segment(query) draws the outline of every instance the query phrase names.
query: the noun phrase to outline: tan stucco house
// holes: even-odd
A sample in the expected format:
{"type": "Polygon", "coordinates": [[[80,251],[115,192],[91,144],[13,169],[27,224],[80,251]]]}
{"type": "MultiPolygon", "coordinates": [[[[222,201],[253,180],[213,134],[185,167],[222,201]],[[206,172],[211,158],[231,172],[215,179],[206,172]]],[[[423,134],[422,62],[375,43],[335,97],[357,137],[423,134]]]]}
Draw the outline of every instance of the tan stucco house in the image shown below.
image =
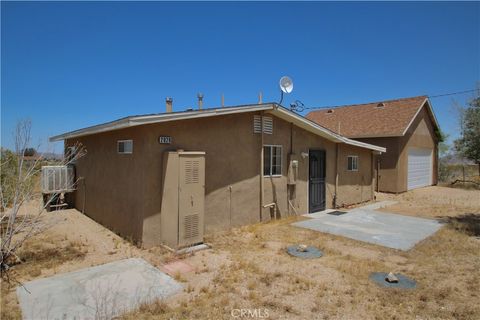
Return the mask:
{"type": "Polygon", "coordinates": [[[378,174],[376,190],[380,191],[398,193],[417,188],[436,184],[438,173],[438,156],[439,126],[434,114],[431,104],[427,96],[414,97],[370,103],[329,108],[313,111],[307,114],[307,118],[339,134],[358,141],[385,147],[388,151],[377,157],[376,170],[378,174]]]}
{"type": "Polygon", "coordinates": [[[210,232],[285,216],[302,214],[373,200],[375,181],[375,155],[386,152],[385,148],[345,137],[275,103],[172,112],[171,105],[167,106],[168,113],[128,117],[107,123],[78,130],[52,137],[51,141],[65,141],[65,148],[80,142],[88,152],[75,163],[78,185],[72,201],[76,208],[100,223],[124,236],[132,238],[145,246],[157,245],[165,242],[171,246],[172,233],[178,232],[185,237],[194,237],[199,232],[210,232]],[[177,217],[175,212],[183,210],[189,214],[177,217]],[[200,219],[192,209],[202,212],[200,219]],[[198,183],[202,189],[191,189],[198,183]]]}

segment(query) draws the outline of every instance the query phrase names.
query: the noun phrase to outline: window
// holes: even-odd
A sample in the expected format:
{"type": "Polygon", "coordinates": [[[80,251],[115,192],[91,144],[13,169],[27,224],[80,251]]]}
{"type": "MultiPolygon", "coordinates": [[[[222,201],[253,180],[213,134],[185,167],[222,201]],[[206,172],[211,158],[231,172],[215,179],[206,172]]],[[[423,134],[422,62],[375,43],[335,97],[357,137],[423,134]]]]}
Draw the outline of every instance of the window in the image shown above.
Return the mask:
{"type": "Polygon", "coordinates": [[[282,146],[268,145],[270,146],[264,146],[264,176],[281,176],[282,172],[282,146]]]}
{"type": "Polygon", "coordinates": [[[358,156],[348,156],[347,166],[347,170],[350,171],[358,171],[358,156]]]}
{"type": "Polygon", "coordinates": [[[118,141],[117,142],[117,152],[120,154],[129,154],[133,153],[133,140],[120,140],[118,141]]]}
{"type": "MultiPolygon", "coordinates": [[[[264,116],[263,119],[263,132],[267,134],[272,134],[273,132],[273,118],[264,116]]],[[[261,129],[262,125],[261,121],[262,117],[259,115],[254,115],[254,133],[261,133],[261,129]]]]}

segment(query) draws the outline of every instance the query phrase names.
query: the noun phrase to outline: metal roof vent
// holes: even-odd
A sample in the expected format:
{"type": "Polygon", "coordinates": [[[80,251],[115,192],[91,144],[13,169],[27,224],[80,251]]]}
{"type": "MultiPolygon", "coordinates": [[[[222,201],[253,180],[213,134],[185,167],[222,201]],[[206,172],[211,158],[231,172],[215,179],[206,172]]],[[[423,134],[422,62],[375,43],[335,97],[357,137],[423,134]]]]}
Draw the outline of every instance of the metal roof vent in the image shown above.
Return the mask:
{"type": "Polygon", "coordinates": [[[385,108],[385,103],[381,102],[382,103],[378,103],[376,107],[377,108],[385,108]]]}

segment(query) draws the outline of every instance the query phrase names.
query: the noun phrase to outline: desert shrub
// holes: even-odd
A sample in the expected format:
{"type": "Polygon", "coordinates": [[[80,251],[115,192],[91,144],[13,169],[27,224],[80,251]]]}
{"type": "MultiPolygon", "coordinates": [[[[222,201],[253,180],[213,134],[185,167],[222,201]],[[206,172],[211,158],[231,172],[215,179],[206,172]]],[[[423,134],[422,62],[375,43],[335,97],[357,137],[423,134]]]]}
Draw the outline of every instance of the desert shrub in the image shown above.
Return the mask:
{"type": "Polygon", "coordinates": [[[476,181],[478,180],[478,166],[474,164],[449,164],[444,161],[440,158],[439,165],[439,182],[450,183],[456,180],[463,180],[465,174],[465,180],[469,180],[476,181]]]}
{"type": "Polygon", "coordinates": [[[15,190],[15,182],[17,178],[18,174],[18,156],[13,152],[7,149],[1,148],[1,156],[0,178],[1,188],[3,195],[3,199],[4,204],[0,204],[2,207],[1,208],[2,212],[5,208],[2,206],[8,207],[12,204],[12,202],[15,190]]]}

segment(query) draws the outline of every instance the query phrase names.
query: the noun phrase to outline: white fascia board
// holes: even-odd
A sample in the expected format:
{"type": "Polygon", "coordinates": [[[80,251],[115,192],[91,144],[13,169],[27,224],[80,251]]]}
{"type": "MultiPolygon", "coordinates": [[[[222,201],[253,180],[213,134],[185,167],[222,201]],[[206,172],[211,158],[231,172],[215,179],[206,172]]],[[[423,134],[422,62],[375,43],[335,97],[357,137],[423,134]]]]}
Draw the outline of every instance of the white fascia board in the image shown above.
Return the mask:
{"type": "Polygon", "coordinates": [[[382,153],[384,153],[386,152],[386,148],[370,144],[347,138],[344,138],[344,143],[355,146],[365,148],[382,153]]]}
{"type": "Polygon", "coordinates": [[[121,119],[106,123],[85,128],[73,131],[58,135],[50,137],[49,140],[51,142],[61,141],[66,139],[97,133],[121,129],[129,127],[129,120],[130,119],[126,118],[121,119]]]}
{"type": "Polygon", "coordinates": [[[63,134],[51,137],[49,142],[59,141],[72,138],[121,129],[140,125],[164,122],[199,118],[232,114],[268,110],[273,109],[273,105],[256,105],[249,107],[241,107],[221,108],[209,110],[198,110],[185,112],[169,113],[154,115],[137,116],[129,117],[106,123],[81,129],[63,134]]]}
{"type": "Polygon", "coordinates": [[[431,104],[428,98],[426,98],[422,104],[420,106],[415,114],[412,118],[409,123],[406,127],[402,134],[402,136],[404,136],[416,118],[422,109],[425,104],[426,104],[429,111],[432,116],[433,121],[435,126],[439,129],[440,128],[438,122],[431,106],[431,104]]]}

